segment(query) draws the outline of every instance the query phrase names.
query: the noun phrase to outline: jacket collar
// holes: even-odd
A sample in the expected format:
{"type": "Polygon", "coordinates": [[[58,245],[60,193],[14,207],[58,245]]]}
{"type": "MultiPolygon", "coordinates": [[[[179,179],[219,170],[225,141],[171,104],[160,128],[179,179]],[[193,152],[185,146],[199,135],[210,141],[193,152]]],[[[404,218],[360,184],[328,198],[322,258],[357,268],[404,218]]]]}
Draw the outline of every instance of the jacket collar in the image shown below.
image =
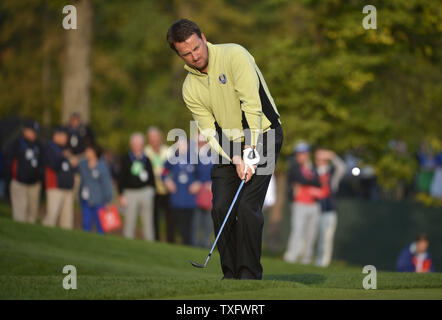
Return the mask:
{"type": "Polygon", "coordinates": [[[215,50],[214,45],[207,41],[209,61],[207,72],[207,74],[203,73],[196,69],[191,67],[186,64],[184,65],[184,69],[193,74],[199,76],[205,76],[209,74],[210,72],[211,61],[213,63],[215,60],[215,50]]]}

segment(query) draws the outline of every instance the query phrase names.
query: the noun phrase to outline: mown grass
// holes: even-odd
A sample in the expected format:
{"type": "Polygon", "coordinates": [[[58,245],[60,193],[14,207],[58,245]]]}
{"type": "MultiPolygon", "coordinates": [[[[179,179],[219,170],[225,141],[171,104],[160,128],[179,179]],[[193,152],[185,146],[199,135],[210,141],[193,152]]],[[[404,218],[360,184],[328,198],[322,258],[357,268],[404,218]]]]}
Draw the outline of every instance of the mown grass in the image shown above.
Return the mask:
{"type": "Polygon", "coordinates": [[[215,253],[206,269],[196,269],[189,264],[189,260],[203,261],[207,254],[207,250],[163,243],[150,243],[140,240],[129,240],[113,235],[101,235],[86,233],[78,230],[70,231],[14,222],[8,217],[0,216],[0,299],[7,299],[442,299],[442,274],[414,274],[377,271],[377,290],[363,290],[362,281],[366,274],[362,274],[362,267],[354,266],[343,266],[336,263],[328,268],[319,268],[312,266],[288,264],[275,257],[263,257],[264,279],[260,281],[221,280],[219,264],[219,255],[215,253]],[[62,272],[64,265],[74,265],[77,270],[77,280],[78,288],[74,290],[63,290],[62,281],[65,276],[62,272]]]}

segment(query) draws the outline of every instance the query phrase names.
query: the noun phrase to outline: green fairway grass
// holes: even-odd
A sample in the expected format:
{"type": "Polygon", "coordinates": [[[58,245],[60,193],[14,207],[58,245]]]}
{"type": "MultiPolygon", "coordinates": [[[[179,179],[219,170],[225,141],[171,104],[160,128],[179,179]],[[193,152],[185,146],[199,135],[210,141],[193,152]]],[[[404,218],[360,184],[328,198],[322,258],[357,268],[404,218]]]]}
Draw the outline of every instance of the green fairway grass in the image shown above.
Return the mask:
{"type": "Polygon", "coordinates": [[[207,250],[162,243],[150,243],[140,240],[129,240],[113,235],[100,235],[87,233],[80,231],[66,231],[59,229],[14,222],[9,218],[0,216],[0,299],[264,299],[442,299],[442,273],[424,274],[394,273],[377,270],[377,290],[363,290],[361,281],[367,275],[362,273],[362,266],[343,266],[336,263],[328,268],[320,268],[312,266],[288,264],[275,257],[263,257],[264,280],[257,281],[221,280],[218,253],[214,254],[206,269],[198,269],[191,266],[189,260],[203,262],[208,252],[207,250]],[[62,272],[64,265],[72,265],[76,267],[78,288],[74,290],[65,290],[62,285],[65,276],[62,272]]]}

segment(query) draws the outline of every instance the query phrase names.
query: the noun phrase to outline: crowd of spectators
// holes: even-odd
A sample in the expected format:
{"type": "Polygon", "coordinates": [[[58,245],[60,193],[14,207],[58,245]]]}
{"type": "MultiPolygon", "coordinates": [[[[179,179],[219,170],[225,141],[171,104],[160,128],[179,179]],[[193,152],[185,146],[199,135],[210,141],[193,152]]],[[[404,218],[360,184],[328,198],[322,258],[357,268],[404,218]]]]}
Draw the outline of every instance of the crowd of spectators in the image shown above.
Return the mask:
{"type": "MultiPolygon", "coordinates": [[[[119,158],[109,151],[105,152],[96,144],[93,130],[82,122],[79,114],[73,113],[67,126],[58,126],[52,130],[49,141],[44,142],[40,135],[40,126],[36,121],[30,120],[23,121],[18,136],[11,138],[0,153],[0,194],[3,198],[8,191],[12,209],[12,218],[17,221],[35,223],[40,219],[43,226],[74,229],[76,217],[80,217],[83,230],[104,233],[100,213],[116,203],[124,222],[120,231],[124,237],[132,239],[137,237],[137,230],[141,229],[140,237],[147,241],[164,241],[209,248],[213,234],[211,180],[211,168],[217,157],[209,152],[200,152],[206,145],[204,137],[198,135],[193,142],[198,148],[192,149],[190,140],[179,139],[174,150],[164,143],[161,130],[153,126],[148,128],[145,134],[139,131],[132,134],[128,142],[128,151],[119,158]],[[44,217],[39,217],[42,195],[45,199],[44,217]],[[81,211],[81,215],[75,215],[76,207],[81,211]]],[[[298,142],[288,160],[287,176],[291,217],[291,229],[283,259],[290,263],[314,264],[323,267],[328,267],[332,259],[334,237],[338,221],[336,198],[341,181],[348,169],[348,165],[334,151],[316,147],[312,158],[311,146],[305,142],[298,142]]],[[[442,154],[434,155],[424,143],[418,154],[420,169],[418,176],[418,188],[436,197],[442,198],[442,154]]],[[[398,271],[418,270],[431,271],[427,250],[428,238],[421,236],[401,253],[397,267],[398,271]]],[[[265,212],[275,204],[277,191],[276,179],[273,174],[264,204],[265,212]]]]}
{"type": "MultiPolygon", "coordinates": [[[[120,231],[124,237],[131,239],[137,237],[137,229],[141,222],[142,237],[148,241],[160,241],[162,234],[159,229],[165,229],[165,241],[209,248],[212,234],[211,207],[211,190],[210,173],[213,159],[206,159],[195,164],[190,164],[191,151],[186,140],[180,140],[176,156],[183,156],[186,161],[176,164],[170,161],[169,147],[164,143],[160,129],[156,127],[148,128],[145,135],[140,132],[133,133],[128,142],[128,152],[119,157],[108,151],[104,152],[96,143],[93,130],[82,122],[79,113],[72,113],[68,126],[56,126],[51,133],[51,137],[47,142],[40,136],[41,128],[37,121],[29,120],[22,121],[19,134],[7,142],[0,155],[2,195],[8,193],[11,203],[13,220],[36,224],[40,219],[42,225],[49,227],[58,227],[71,230],[76,226],[76,207],[81,211],[81,225],[84,231],[104,232],[99,211],[118,205],[118,210],[123,218],[123,225],[120,231]],[[42,218],[38,215],[45,198],[42,218]]],[[[203,147],[203,139],[198,138],[197,146],[203,147]]]]}
{"type": "Polygon", "coordinates": [[[417,177],[417,188],[418,192],[422,192],[430,195],[434,198],[438,199],[442,199],[442,151],[438,153],[434,152],[428,143],[422,142],[418,152],[417,157],[419,164],[419,171],[417,177]]]}

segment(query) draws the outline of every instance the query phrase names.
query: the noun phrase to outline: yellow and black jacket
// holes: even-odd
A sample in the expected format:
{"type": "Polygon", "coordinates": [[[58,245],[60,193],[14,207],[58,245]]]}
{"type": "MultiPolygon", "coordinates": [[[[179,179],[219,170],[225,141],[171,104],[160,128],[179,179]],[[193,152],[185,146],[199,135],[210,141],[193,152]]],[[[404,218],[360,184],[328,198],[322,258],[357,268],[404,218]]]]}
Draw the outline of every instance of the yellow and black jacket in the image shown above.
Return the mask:
{"type": "Polygon", "coordinates": [[[222,44],[214,45],[208,42],[209,60],[207,75],[185,64],[185,69],[189,72],[183,84],[183,98],[194,119],[198,124],[199,129],[203,134],[212,148],[222,156],[231,161],[232,152],[227,153],[220,146],[220,131],[231,142],[241,142],[256,146],[259,134],[275,127],[280,124],[279,115],[276,106],[263,77],[253,58],[247,50],[238,44],[222,44]],[[250,129],[250,137],[245,136],[244,129],[250,129]]]}

